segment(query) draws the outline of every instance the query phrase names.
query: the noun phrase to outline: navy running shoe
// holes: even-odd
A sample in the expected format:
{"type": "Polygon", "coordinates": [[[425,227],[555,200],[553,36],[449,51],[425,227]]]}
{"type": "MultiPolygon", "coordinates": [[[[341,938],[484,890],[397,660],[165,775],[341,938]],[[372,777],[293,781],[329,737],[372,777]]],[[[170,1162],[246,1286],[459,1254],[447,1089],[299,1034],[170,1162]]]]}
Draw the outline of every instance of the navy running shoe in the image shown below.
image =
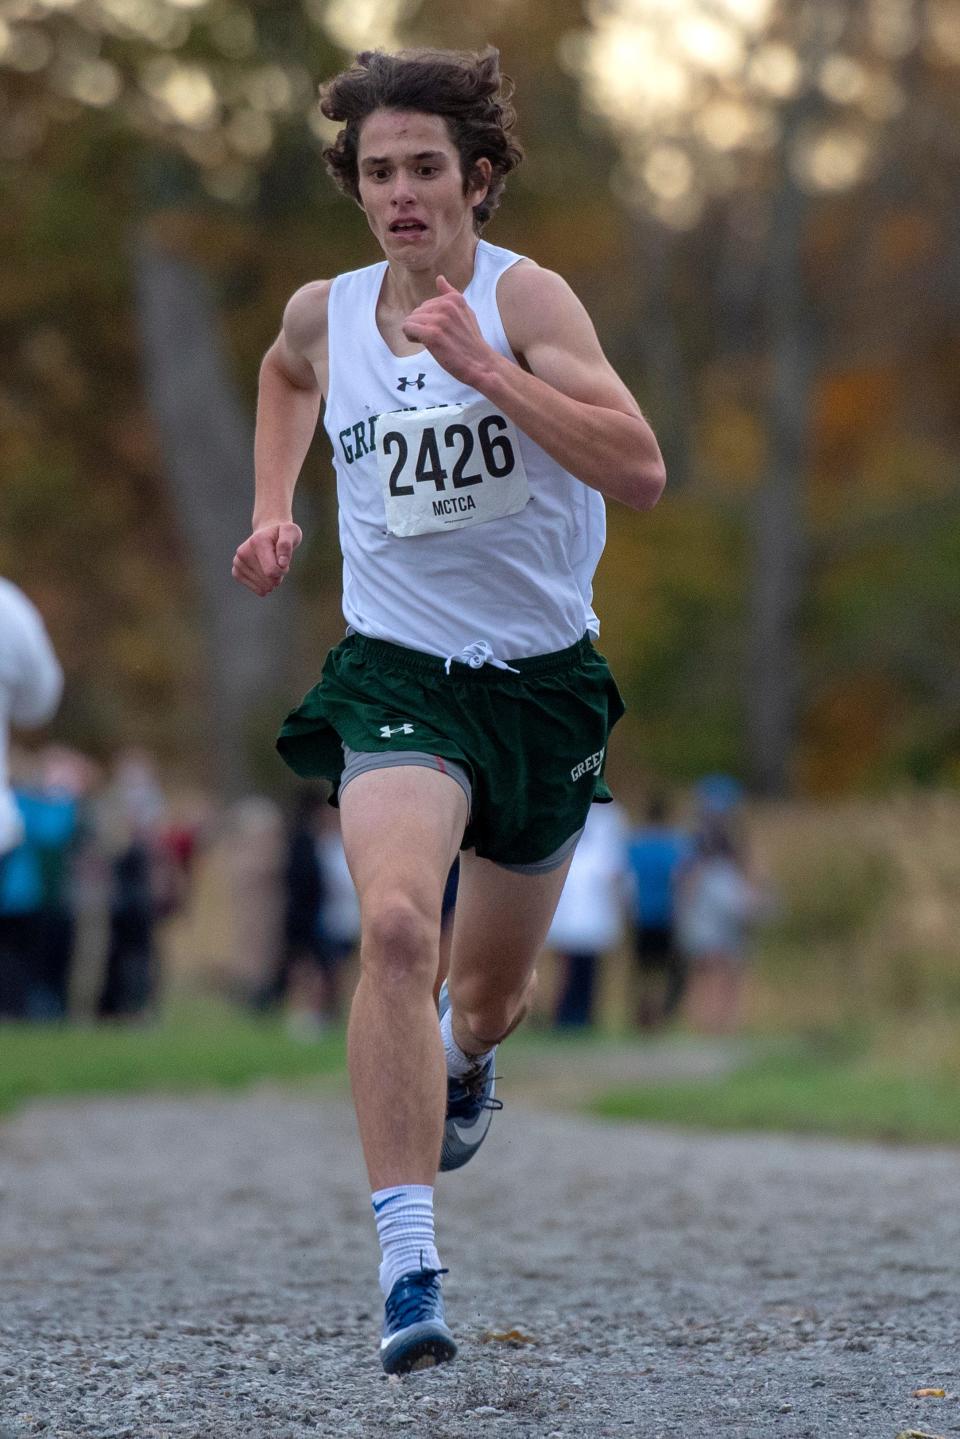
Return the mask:
{"type": "MultiPolygon", "coordinates": [[[[461,1079],[448,1076],[447,1106],[439,1168],[443,1173],[460,1168],[472,1158],[488,1132],[493,1113],[503,1108],[502,1102],[494,1097],[495,1080],[493,1055],[486,1062],[479,1064],[461,1079]]],[[[445,981],[439,993],[439,1014],[441,1018],[451,1006],[445,981]]]]}
{"type": "Polygon", "coordinates": [[[422,1268],[401,1276],[394,1284],[386,1301],[385,1317],[380,1349],[383,1368],[389,1374],[399,1374],[431,1367],[453,1359],[457,1351],[456,1343],[445,1321],[440,1276],[449,1271],[422,1268]]]}

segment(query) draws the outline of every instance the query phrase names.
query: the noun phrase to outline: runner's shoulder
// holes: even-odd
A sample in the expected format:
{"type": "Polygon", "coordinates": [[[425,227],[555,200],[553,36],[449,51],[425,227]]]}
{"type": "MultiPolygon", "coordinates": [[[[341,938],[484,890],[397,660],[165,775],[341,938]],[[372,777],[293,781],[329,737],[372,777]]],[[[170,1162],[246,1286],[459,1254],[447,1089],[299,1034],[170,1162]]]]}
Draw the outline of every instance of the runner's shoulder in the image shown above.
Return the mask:
{"type": "Polygon", "coordinates": [[[524,342],[544,336],[556,327],[561,327],[573,315],[581,317],[584,313],[581,303],[567,281],[559,274],[526,258],[513,265],[501,275],[497,289],[497,300],[505,328],[515,347],[524,348],[524,342]]]}
{"type": "Polygon", "coordinates": [[[498,300],[535,306],[546,300],[576,299],[574,292],[567,281],[558,273],[537,263],[525,256],[510,266],[501,274],[498,284],[498,300]]]}
{"type": "Polygon", "coordinates": [[[328,304],[332,280],[322,279],[309,282],[301,287],[292,295],[285,308],[283,319],[283,334],[293,352],[308,356],[315,352],[318,346],[326,342],[328,323],[328,304]]]}

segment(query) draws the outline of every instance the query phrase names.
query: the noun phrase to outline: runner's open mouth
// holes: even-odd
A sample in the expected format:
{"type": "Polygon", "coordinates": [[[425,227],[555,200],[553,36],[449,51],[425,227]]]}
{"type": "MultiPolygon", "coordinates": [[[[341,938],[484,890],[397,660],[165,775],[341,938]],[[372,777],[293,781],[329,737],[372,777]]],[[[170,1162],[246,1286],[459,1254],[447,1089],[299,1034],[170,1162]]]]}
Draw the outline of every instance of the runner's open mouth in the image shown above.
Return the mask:
{"type": "Polygon", "coordinates": [[[392,223],[389,227],[391,233],[417,233],[422,232],[427,228],[422,222],[415,220],[400,220],[392,223]]]}

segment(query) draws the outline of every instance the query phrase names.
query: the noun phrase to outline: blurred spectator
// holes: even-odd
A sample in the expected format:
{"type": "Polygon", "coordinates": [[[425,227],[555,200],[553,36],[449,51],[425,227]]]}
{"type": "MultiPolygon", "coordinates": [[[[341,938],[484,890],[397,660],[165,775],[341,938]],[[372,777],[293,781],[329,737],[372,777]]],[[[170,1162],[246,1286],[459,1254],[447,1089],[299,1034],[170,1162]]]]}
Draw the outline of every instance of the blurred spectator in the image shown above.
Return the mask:
{"type": "Polygon", "coordinates": [[[7,580],[0,578],[0,861],[22,838],[22,820],[10,790],[8,768],[9,726],[34,728],[43,724],[54,715],[62,693],[63,675],[39,612],[21,591],[7,580]]]}
{"type": "Polygon", "coordinates": [[[164,918],[181,910],[188,900],[196,861],[206,825],[206,816],[200,812],[200,806],[194,801],[191,813],[184,812],[183,805],[178,816],[169,818],[157,835],[158,857],[158,903],[164,918]]]}
{"type": "Polygon", "coordinates": [[[284,918],[283,943],[271,981],[262,997],[264,1007],[278,1005],[289,995],[293,1001],[291,1031],[307,1034],[317,1018],[312,1001],[315,973],[323,967],[320,931],[320,917],[324,891],[318,848],[322,810],[327,806],[322,790],[302,790],[298,796],[288,836],[283,876],[284,890],[284,918]]]}
{"type": "Polygon", "coordinates": [[[90,824],[84,801],[95,779],[96,767],[84,755],[60,746],[50,746],[41,752],[36,789],[25,792],[33,810],[34,819],[27,824],[28,832],[35,831],[40,820],[44,831],[38,845],[42,890],[40,917],[39,949],[31,979],[29,1005],[31,1019],[63,1019],[68,1016],[76,934],[76,864],[82,848],[90,837],[90,824]]]}
{"type": "Polygon", "coordinates": [[[325,968],[329,976],[327,1010],[329,1017],[336,1018],[339,1012],[337,981],[338,972],[357,947],[360,937],[360,914],[359,901],[348,866],[342,840],[338,810],[326,804],[321,812],[318,852],[323,885],[320,920],[321,944],[325,968]]]}
{"type": "Polygon", "coordinates": [[[25,838],[25,819],[10,787],[8,751],[10,726],[33,728],[42,725],[54,714],[62,693],[63,675],[38,610],[14,584],[0,577],[0,897],[0,976],[0,1016],[23,1017],[27,1002],[25,959],[31,953],[32,943],[28,937],[31,910],[19,908],[25,899],[15,867],[12,878],[9,871],[14,855],[25,838]]]}
{"type": "Polygon", "coordinates": [[[0,1012],[10,1019],[45,1020],[66,1017],[70,940],[60,925],[64,912],[66,853],[76,830],[76,806],[69,796],[45,794],[40,784],[33,779],[17,784],[12,791],[21,822],[22,841],[6,855],[0,879],[0,940],[3,946],[4,981],[0,1012]]]}
{"type": "Polygon", "coordinates": [[[709,823],[714,820],[730,821],[730,817],[739,811],[743,798],[743,789],[739,781],[731,776],[721,773],[715,773],[703,777],[695,787],[695,798],[699,817],[702,823],[709,823]]]}
{"type": "Polygon", "coordinates": [[[694,851],[679,873],[677,889],[677,921],[678,941],[689,968],[686,1011],[693,1028],[706,1034],[734,1033],[740,1022],[748,937],[763,908],[763,893],[750,879],[731,834],[720,819],[715,816],[696,838],[694,851]]]}
{"type": "Polygon", "coordinates": [[[153,759],[146,751],[133,747],[121,752],[115,763],[113,776],[102,797],[98,812],[98,829],[110,859],[109,942],[105,976],[97,1007],[100,1018],[141,1018],[147,1015],[157,999],[159,980],[155,925],[167,909],[170,891],[165,858],[160,842],[166,807],[153,759]]]}
{"type": "Polygon", "coordinates": [[[560,964],[560,986],[553,1019],[558,1027],[587,1027],[593,1022],[598,966],[602,957],[622,942],[628,889],[627,828],[623,812],[617,804],[593,804],[574,855],[546,943],[557,953],[560,964]]]}
{"type": "Polygon", "coordinates": [[[225,819],[225,857],[229,881],[229,909],[231,921],[230,981],[244,1001],[262,1009],[273,1003],[279,955],[283,947],[284,923],[284,886],[283,877],[287,845],[283,814],[278,804],[264,795],[250,795],[233,804],[225,819]]]}
{"type": "Polygon", "coordinates": [[[668,803],[662,795],[654,795],[649,799],[645,825],[634,832],[627,847],[632,883],[637,981],[635,1021],[639,1028],[650,1029],[663,1025],[677,1010],[684,990],[685,964],[676,942],[675,880],[681,865],[690,852],[692,839],[683,831],[670,825],[668,803]]]}
{"type": "Polygon", "coordinates": [[[33,827],[34,809],[16,790],[9,790],[9,800],[14,809],[19,840],[0,860],[0,1019],[26,1020],[29,1016],[31,982],[41,948],[42,875],[36,833],[33,827]]]}
{"type": "Polygon", "coordinates": [[[292,835],[288,868],[287,945],[281,971],[288,972],[291,1008],[287,1029],[298,1038],[314,1038],[340,1019],[340,972],[356,948],[360,935],[359,902],[343,849],[338,810],[330,806],[322,792],[311,792],[304,798],[300,832],[292,835]],[[297,896],[291,886],[295,873],[300,875],[297,896]]]}

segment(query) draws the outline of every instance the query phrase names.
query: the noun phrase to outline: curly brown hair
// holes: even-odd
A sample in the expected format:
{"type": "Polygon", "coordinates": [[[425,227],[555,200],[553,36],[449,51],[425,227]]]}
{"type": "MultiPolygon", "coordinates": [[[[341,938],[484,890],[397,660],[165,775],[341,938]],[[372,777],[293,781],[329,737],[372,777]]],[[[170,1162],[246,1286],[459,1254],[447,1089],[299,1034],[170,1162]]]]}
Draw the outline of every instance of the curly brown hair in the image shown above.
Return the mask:
{"type": "Polygon", "coordinates": [[[362,123],[373,111],[383,108],[435,114],[444,119],[460,159],[465,194],[483,179],[477,171],[477,161],[486,156],[493,170],[485,198],[474,208],[474,228],[479,234],[500,203],[507,174],[520,163],[524,152],[511,132],[517,117],[511,102],[513,84],[499,72],[499,52],[492,47],[480,53],[423,48],[391,54],[370,50],[358,54],[354,64],[321,87],[320,109],[328,119],[345,122],[334,143],[322,151],[328,171],[341,190],[359,202],[357,147],[362,123]]]}

